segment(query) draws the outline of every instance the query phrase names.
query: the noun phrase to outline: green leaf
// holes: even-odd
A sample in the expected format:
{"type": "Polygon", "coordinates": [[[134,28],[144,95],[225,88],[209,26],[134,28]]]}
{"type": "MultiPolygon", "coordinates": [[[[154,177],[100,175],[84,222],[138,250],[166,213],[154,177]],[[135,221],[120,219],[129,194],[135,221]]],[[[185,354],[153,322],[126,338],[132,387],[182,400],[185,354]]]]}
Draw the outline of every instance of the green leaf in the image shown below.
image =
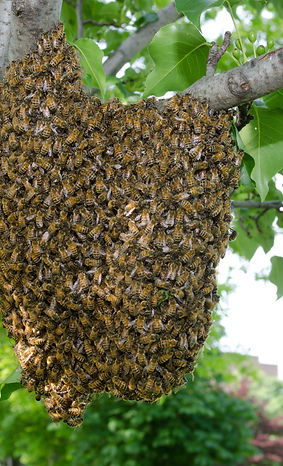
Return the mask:
{"type": "Polygon", "coordinates": [[[87,75],[91,76],[92,80],[92,87],[99,87],[102,97],[104,97],[105,89],[105,74],[103,69],[102,62],[103,53],[97,45],[92,39],[79,39],[72,44],[80,53],[81,64],[84,70],[87,75]]]}
{"type": "Polygon", "coordinates": [[[266,254],[271,249],[274,243],[274,231],[272,225],[276,216],[276,212],[273,208],[269,210],[262,215],[262,209],[253,209],[248,207],[246,208],[235,208],[235,219],[233,222],[233,228],[238,232],[238,236],[236,240],[230,243],[230,246],[232,250],[248,260],[252,258],[259,246],[261,246],[266,254]]]}
{"type": "Polygon", "coordinates": [[[21,372],[22,374],[21,367],[19,366],[2,382],[0,382],[2,384],[8,384],[15,383],[19,383],[21,379],[21,372]]]}
{"type": "Polygon", "coordinates": [[[156,6],[160,9],[165,7],[168,3],[170,3],[171,0],[155,0],[155,2],[156,6]]]}
{"type": "Polygon", "coordinates": [[[277,222],[277,224],[279,228],[283,228],[283,211],[282,213],[281,211],[277,213],[278,217],[277,222]]]}
{"type": "Polygon", "coordinates": [[[1,389],[0,396],[0,401],[3,401],[9,399],[10,395],[15,391],[24,387],[20,384],[21,376],[21,368],[18,366],[12,374],[5,379],[2,384],[3,385],[1,389]]]}
{"type": "Polygon", "coordinates": [[[272,2],[277,13],[282,19],[283,17],[283,5],[281,0],[273,0],[272,2]]]}
{"type": "Polygon", "coordinates": [[[272,108],[281,108],[279,109],[283,110],[283,89],[281,89],[267,95],[263,97],[264,102],[267,107],[272,108]]]}
{"type": "Polygon", "coordinates": [[[64,30],[66,34],[66,37],[69,42],[73,41],[77,36],[77,21],[76,12],[74,8],[65,2],[63,2],[61,11],[61,15],[60,19],[63,23],[64,25],[64,30]]]}
{"type": "Polygon", "coordinates": [[[217,6],[221,6],[225,0],[176,0],[175,5],[176,3],[176,8],[179,13],[183,13],[196,27],[200,28],[200,16],[202,12],[208,9],[217,6]]]}
{"type": "Polygon", "coordinates": [[[241,138],[243,142],[243,149],[252,156],[255,162],[254,170],[252,170],[251,177],[256,183],[256,187],[257,191],[260,195],[262,202],[265,199],[268,191],[268,183],[271,178],[283,168],[283,156],[282,158],[283,146],[282,132],[283,124],[283,111],[279,109],[267,109],[253,105],[251,112],[255,118],[245,127],[240,132],[241,138]]]}
{"type": "Polygon", "coordinates": [[[135,20],[134,26],[136,26],[138,28],[144,27],[147,24],[151,22],[155,22],[158,18],[158,16],[156,12],[142,12],[136,21],[135,20]]]}
{"type": "Polygon", "coordinates": [[[269,280],[277,287],[277,297],[278,299],[282,297],[283,295],[283,257],[275,256],[271,258],[272,267],[271,272],[269,276],[269,280]]]}
{"type": "Polygon", "coordinates": [[[206,65],[209,49],[208,45],[205,40],[196,27],[191,24],[181,24],[177,23],[168,25],[160,29],[149,46],[149,52],[156,66],[147,78],[145,88],[144,97],[151,95],[160,96],[169,91],[181,91],[185,89],[204,75],[206,70],[206,65]]]}
{"type": "Polygon", "coordinates": [[[0,397],[0,401],[4,401],[10,398],[10,397],[13,392],[18,390],[24,388],[20,383],[12,383],[8,384],[5,384],[1,390],[0,397]]]}

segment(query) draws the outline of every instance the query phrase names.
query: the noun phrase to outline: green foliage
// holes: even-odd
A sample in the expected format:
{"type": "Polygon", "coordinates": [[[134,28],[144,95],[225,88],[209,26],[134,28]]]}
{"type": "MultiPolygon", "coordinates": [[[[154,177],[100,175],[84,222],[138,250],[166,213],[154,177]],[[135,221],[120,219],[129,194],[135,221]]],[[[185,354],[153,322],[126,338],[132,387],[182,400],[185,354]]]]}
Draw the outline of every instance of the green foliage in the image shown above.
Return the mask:
{"type": "Polygon", "coordinates": [[[271,272],[269,276],[270,281],[277,286],[277,297],[278,299],[283,296],[283,257],[282,257],[275,256],[271,258],[272,267],[271,272]]]}
{"type": "Polygon", "coordinates": [[[3,401],[9,399],[10,395],[15,391],[24,387],[20,384],[21,375],[21,371],[20,367],[17,367],[10,376],[6,378],[2,383],[0,379],[0,401],[3,401]]]}
{"type": "MultiPolygon", "coordinates": [[[[265,253],[271,249],[274,243],[274,238],[276,233],[275,229],[274,222],[280,216],[280,212],[274,209],[252,208],[248,206],[234,209],[234,217],[233,226],[238,233],[237,239],[229,244],[232,250],[241,256],[249,260],[253,257],[258,247],[262,247],[265,253]]],[[[242,185],[233,196],[233,200],[238,201],[248,200],[255,201],[260,201],[258,194],[254,190],[254,185],[242,185]]],[[[280,191],[276,189],[274,181],[270,181],[268,187],[268,193],[266,197],[266,201],[273,200],[283,201],[283,195],[280,191]]],[[[245,166],[243,176],[248,178],[248,174],[252,169],[249,158],[245,166]]]]}
{"type": "Polygon", "coordinates": [[[90,88],[94,87],[98,87],[101,93],[102,99],[104,99],[105,75],[102,64],[102,59],[103,53],[95,43],[90,39],[79,39],[73,43],[74,47],[79,51],[82,66],[88,78],[88,84],[90,88]]]}
{"type": "Polygon", "coordinates": [[[239,464],[256,451],[249,442],[252,435],[251,425],[256,419],[254,410],[251,404],[226,394],[218,385],[211,384],[209,379],[197,378],[194,383],[164,399],[162,403],[151,404],[119,401],[106,395],[97,398],[87,410],[83,426],[75,430],[61,424],[52,424],[39,403],[34,402],[29,394],[24,391],[13,394],[12,400],[0,404],[1,427],[0,432],[0,460],[10,455],[20,460],[22,464],[30,466],[44,466],[51,463],[57,466],[111,465],[122,466],[127,465],[140,466],[169,464],[173,457],[175,466],[191,464],[208,466],[217,464],[230,465],[239,464]]]}
{"type": "Polygon", "coordinates": [[[264,201],[268,192],[268,183],[276,173],[283,169],[283,162],[282,153],[283,149],[282,128],[283,111],[280,109],[269,109],[253,105],[251,112],[254,118],[250,123],[241,130],[240,135],[244,144],[243,149],[251,155],[255,162],[254,170],[252,170],[251,177],[256,183],[257,191],[260,195],[262,201],[264,201]]]}
{"type": "Polygon", "coordinates": [[[178,12],[182,13],[198,28],[200,28],[200,17],[201,13],[210,8],[216,6],[221,6],[225,0],[176,0],[176,7],[178,12]]]}
{"type": "Polygon", "coordinates": [[[190,24],[183,23],[178,25],[172,24],[164,27],[160,29],[149,46],[149,52],[155,64],[154,70],[150,73],[146,81],[144,96],[155,95],[159,96],[164,94],[167,90],[176,91],[181,91],[185,89],[195,81],[199,79],[205,74],[206,62],[208,55],[208,45],[204,38],[194,26],[190,24]]]}

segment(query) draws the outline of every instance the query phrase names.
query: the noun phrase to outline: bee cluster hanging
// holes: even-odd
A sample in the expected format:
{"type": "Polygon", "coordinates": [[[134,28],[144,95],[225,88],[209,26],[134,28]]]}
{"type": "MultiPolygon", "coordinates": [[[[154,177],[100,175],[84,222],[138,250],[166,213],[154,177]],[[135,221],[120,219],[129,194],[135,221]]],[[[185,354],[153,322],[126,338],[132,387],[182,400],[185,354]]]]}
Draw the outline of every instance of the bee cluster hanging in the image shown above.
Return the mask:
{"type": "Polygon", "coordinates": [[[39,400],[42,396],[53,421],[63,420],[74,427],[82,422],[84,410],[94,392],[109,392],[122,399],[153,401],[185,383],[184,375],[194,370],[196,358],[208,335],[212,320],[212,310],[218,300],[215,269],[227,246],[230,221],[230,193],[237,185],[242,154],[237,154],[230,136],[231,114],[211,111],[206,102],[199,102],[188,95],[172,97],[163,110],[158,110],[154,98],[124,107],[116,98],[103,105],[98,98],[90,99],[82,89],[80,67],[74,49],[66,43],[62,24],[39,39],[36,51],[9,66],[1,89],[0,178],[0,290],[2,298],[3,324],[16,342],[15,351],[22,368],[22,382],[39,400]]]}

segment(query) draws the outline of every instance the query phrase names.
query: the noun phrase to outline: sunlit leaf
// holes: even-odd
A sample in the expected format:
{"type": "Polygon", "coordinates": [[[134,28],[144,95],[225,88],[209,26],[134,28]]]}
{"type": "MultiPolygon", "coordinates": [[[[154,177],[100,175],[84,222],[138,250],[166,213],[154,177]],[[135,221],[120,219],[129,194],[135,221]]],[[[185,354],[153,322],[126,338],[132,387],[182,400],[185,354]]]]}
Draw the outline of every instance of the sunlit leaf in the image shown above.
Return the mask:
{"type": "Polygon", "coordinates": [[[270,108],[281,108],[279,109],[283,110],[283,89],[281,89],[267,95],[263,97],[263,100],[266,106],[270,108]]]}
{"type": "Polygon", "coordinates": [[[283,257],[275,256],[271,258],[272,267],[271,272],[269,276],[270,281],[277,287],[277,297],[278,299],[282,297],[283,295],[283,257]]]}
{"type": "Polygon", "coordinates": [[[202,12],[208,9],[217,6],[221,6],[225,0],[177,0],[175,1],[177,11],[184,14],[189,20],[199,28],[200,24],[200,16],[202,12]]]}
{"type": "Polygon", "coordinates": [[[103,53],[97,45],[92,39],[79,39],[73,43],[74,47],[78,50],[80,54],[81,64],[86,74],[88,74],[92,79],[92,86],[100,89],[102,96],[104,96],[105,88],[105,74],[103,69],[102,62],[103,53]]]}
{"type": "Polygon", "coordinates": [[[149,46],[149,52],[155,64],[155,67],[146,80],[146,84],[144,97],[151,95],[161,96],[168,91],[181,91],[185,89],[204,75],[206,70],[206,63],[209,51],[209,47],[204,38],[199,32],[196,27],[191,24],[171,24],[160,29],[149,46]]]}
{"type": "Polygon", "coordinates": [[[279,109],[268,109],[254,106],[251,111],[254,116],[253,120],[241,130],[240,134],[243,142],[243,149],[253,157],[255,164],[250,177],[256,182],[256,188],[263,202],[268,192],[268,183],[271,178],[283,168],[283,141],[282,137],[283,119],[283,111],[279,109]]]}
{"type": "Polygon", "coordinates": [[[76,12],[74,8],[70,5],[65,2],[63,2],[61,12],[61,16],[60,18],[64,25],[64,28],[66,35],[67,40],[71,42],[72,41],[77,37],[77,21],[76,12]]]}
{"type": "Polygon", "coordinates": [[[21,376],[21,368],[17,367],[13,373],[9,376],[2,382],[0,382],[1,385],[3,385],[1,389],[0,396],[0,401],[3,401],[9,399],[10,395],[15,391],[24,387],[20,384],[21,376]]]}

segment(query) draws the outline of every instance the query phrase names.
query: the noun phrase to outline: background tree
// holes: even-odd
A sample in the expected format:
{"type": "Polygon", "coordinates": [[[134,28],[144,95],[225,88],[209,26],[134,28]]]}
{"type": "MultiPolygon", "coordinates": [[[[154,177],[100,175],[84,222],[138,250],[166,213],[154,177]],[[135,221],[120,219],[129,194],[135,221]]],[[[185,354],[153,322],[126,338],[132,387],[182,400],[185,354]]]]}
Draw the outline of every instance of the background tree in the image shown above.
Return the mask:
{"type": "MultiPolygon", "coordinates": [[[[283,171],[283,117],[283,56],[282,43],[283,9],[280,0],[267,1],[181,0],[171,3],[166,0],[120,0],[115,2],[89,1],[33,0],[25,3],[18,0],[0,0],[0,56],[1,76],[10,61],[24,56],[32,47],[42,31],[48,31],[62,17],[68,40],[79,51],[84,72],[84,84],[104,101],[115,95],[125,104],[138,101],[151,95],[162,96],[167,92],[189,92],[198,97],[207,97],[214,108],[228,108],[239,105],[238,127],[244,126],[239,133],[234,126],[234,136],[238,144],[245,152],[239,188],[233,195],[234,228],[240,233],[231,246],[236,253],[249,260],[260,246],[267,252],[273,247],[275,234],[282,234],[283,220],[283,195],[274,182],[283,171]],[[215,45],[207,67],[207,59],[211,45],[200,31],[223,10],[229,11],[235,26],[230,44],[225,54],[217,62],[219,49],[215,45]],[[245,106],[253,100],[248,112],[254,119],[248,119],[245,106]]],[[[233,360],[241,373],[248,370],[241,366],[238,356],[223,356],[218,349],[218,338],[224,330],[216,324],[209,342],[211,348],[199,362],[194,383],[190,382],[186,388],[158,404],[150,405],[118,401],[104,396],[95,400],[88,410],[82,430],[71,431],[67,426],[52,424],[41,406],[24,389],[12,394],[11,401],[5,399],[18,386],[19,376],[15,373],[2,388],[0,439],[0,461],[7,465],[11,459],[28,465],[53,464],[71,465],[88,464],[147,465],[175,458],[175,464],[239,464],[252,454],[254,459],[265,453],[254,450],[249,441],[255,430],[255,409],[250,401],[243,401],[229,395],[222,386],[231,382],[230,368],[233,360]],[[229,420],[234,418],[234,428],[229,420]]],[[[0,383],[17,366],[5,330],[0,332],[0,383]]],[[[270,279],[276,285],[279,299],[283,294],[283,257],[272,257],[270,279]]],[[[216,40],[220,45],[223,41],[223,35],[216,40]]],[[[266,432],[261,426],[256,433],[266,432]]]]}

